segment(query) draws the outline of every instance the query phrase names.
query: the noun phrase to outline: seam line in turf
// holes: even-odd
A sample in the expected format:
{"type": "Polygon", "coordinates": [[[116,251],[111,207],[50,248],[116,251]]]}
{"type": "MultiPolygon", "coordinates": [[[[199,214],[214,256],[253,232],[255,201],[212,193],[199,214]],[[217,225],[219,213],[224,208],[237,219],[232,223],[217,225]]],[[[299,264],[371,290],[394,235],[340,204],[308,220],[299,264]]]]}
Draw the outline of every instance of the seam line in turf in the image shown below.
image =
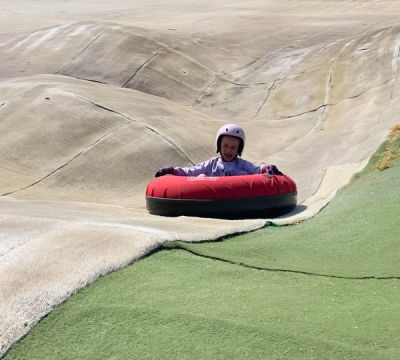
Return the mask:
{"type": "Polygon", "coordinates": [[[372,275],[370,276],[350,277],[338,275],[334,275],[319,273],[310,272],[298,270],[286,269],[274,268],[260,267],[225,259],[219,257],[201,254],[189,249],[175,245],[175,247],[168,247],[162,246],[162,249],[167,251],[174,250],[180,250],[185,251],[195,256],[211,260],[218,261],[246,268],[260,271],[290,273],[309,276],[330,278],[348,280],[400,280],[400,276],[376,276],[372,275]]]}

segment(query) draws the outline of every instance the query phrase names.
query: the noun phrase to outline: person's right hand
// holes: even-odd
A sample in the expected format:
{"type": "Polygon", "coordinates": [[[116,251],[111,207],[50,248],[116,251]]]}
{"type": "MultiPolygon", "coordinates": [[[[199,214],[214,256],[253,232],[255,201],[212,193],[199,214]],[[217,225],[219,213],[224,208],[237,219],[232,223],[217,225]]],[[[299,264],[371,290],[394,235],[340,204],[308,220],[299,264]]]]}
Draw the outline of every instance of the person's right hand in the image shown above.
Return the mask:
{"type": "Polygon", "coordinates": [[[156,171],[155,177],[158,177],[163,176],[169,174],[174,174],[175,172],[173,167],[171,166],[167,167],[160,168],[157,172],[156,171]]]}

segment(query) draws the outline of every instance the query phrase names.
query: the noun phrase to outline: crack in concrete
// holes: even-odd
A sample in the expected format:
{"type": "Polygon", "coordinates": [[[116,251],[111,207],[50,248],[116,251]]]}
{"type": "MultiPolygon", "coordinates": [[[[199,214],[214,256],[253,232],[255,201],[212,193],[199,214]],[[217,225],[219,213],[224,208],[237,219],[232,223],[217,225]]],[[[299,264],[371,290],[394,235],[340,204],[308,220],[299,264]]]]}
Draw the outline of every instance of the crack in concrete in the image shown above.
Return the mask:
{"type": "Polygon", "coordinates": [[[93,105],[102,109],[116,114],[128,120],[128,124],[135,122],[139,124],[141,126],[154,133],[159,136],[171,145],[184,157],[193,165],[195,165],[194,161],[190,159],[190,157],[182,150],[170,139],[166,136],[157,131],[156,129],[143,122],[136,119],[133,119],[124,114],[112,109],[96,103],[90,100],[83,97],[76,97],[82,100],[86,101],[93,105]]]}
{"type": "Polygon", "coordinates": [[[320,277],[337,279],[346,280],[400,280],[400,276],[377,276],[373,275],[369,276],[351,276],[333,275],[313,272],[298,270],[275,268],[261,267],[247,264],[214,256],[201,254],[189,249],[182,247],[178,245],[173,245],[176,247],[166,247],[162,244],[162,250],[170,251],[173,250],[179,250],[187,252],[195,256],[210,260],[222,262],[237,266],[240,266],[249,269],[266,272],[288,273],[300,275],[305,275],[315,277],[320,277]]]}
{"type": "Polygon", "coordinates": [[[226,73],[231,75],[233,73],[239,71],[241,71],[251,66],[257,62],[258,61],[262,59],[263,58],[253,58],[253,59],[246,63],[238,66],[238,67],[231,69],[229,73],[226,73]]]}
{"type": "Polygon", "coordinates": [[[328,79],[325,91],[325,96],[323,102],[320,107],[319,107],[315,110],[317,111],[322,108],[322,112],[318,115],[316,120],[313,126],[310,130],[309,132],[312,131],[318,127],[322,122],[325,116],[325,111],[327,106],[330,105],[336,105],[334,104],[330,104],[328,103],[329,99],[332,81],[334,70],[334,66],[337,59],[337,56],[331,63],[328,74],[328,79]]]}
{"type": "Polygon", "coordinates": [[[56,72],[55,74],[62,74],[62,71],[64,71],[70,67],[73,62],[80,56],[95,42],[104,34],[104,31],[99,34],[91,41],[78,53],[72,58],[71,63],[65,66],[56,72]]]}
{"type": "MultiPolygon", "coordinates": [[[[209,89],[214,85],[217,80],[221,79],[226,82],[233,85],[240,87],[245,87],[247,88],[253,86],[257,86],[270,84],[270,82],[249,83],[249,84],[245,83],[241,83],[235,82],[225,77],[225,75],[229,75],[229,73],[222,73],[224,74],[217,75],[201,93],[197,98],[193,101],[191,106],[195,106],[199,104],[204,96],[208,93],[209,89]]],[[[274,80],[277,81],[281,79],[279,79],[274,80]]]]}
{"type": "MultiPolygon", "coordinates": [[[[328,103],[332,81],[333,76],[334,66],[339,56],[343,53],[346,48],[354,39],[350,41],[346,42],[339,53],[334,59],[331,66],[329,71],[327,85],[325,93],[325,99],[323,103],[319,107],[297,114],[281,117],[278,120],[286,119],[300,116],[305,114],[314,112],[327,106],[336,105],[338,104],[330,104],[328,103]]],[[[256,118],[259,114],[262,109],[265,105],[269,98],[271,93],[277,82],[284,78],[280,76],[274,80],[272,86],[268,89],[268,93],[265,99],[252,119],[256,118]]],[[[369,92],[374,90],[378,87],[383,86],[390,82],[392,80],[390,79],[386,81],[373,87],[367,90],[354,95],[347,98],[342,99],[339,103],[346,100],[353,99],[357,98],[369,92]]],[[[218,77],[235,85],[243,86],[262,85],[267,83],[253,83],[255,84],[236,83],[229,80],[224,77],[227,73],[226,73],[218,77]]],[[[253,65],[258,59],[255,59],[242,68],[253,65]]],[[[318,124],[322,121],[318,120],[318,124]]],[[[322,113],[320,116],[324,115],[322,113]]],[[[400,54],[397,55],[400,56],[400,54]]]]}
{"type": "Polygon", "coordinates": [[[335,103],[324,103],[320,105],[316,108],[300,113],[286,116],[280,117],[277,119],[271,119],[271,121],[274,121],[287,119],[304,115],[305,114],[315,112],[322,108],[324,108],[330,106],[335,106],[345,101],[354,99],[364,95],[371,92],[380,87],[386,85],[392,81],[394,79],[389,79],[380,84],[377,85],[365,91],[355,95],[345,98],[341,99],[339,102],[335,103]]]}
{"type": "Polygon", "coordinates": [[[109,132],[105,134],[91,144],[86,148],[82,150],[66,162],[47,174],[36,181],[26,186],[16,190],[10,191],[6,193],[1,194],[0,196],[5,196],[14,194],[18,192],[23,191],[32,187],[42,182],[51,176],[64,168],[77,158],[83,155],[89,151],[96,145],[103,140],[111,135],[116,131],[122,128],[123,127],[129,126],[130,122],[121,125],[113,129],[109,132]]]}
{"type": "Polygon", "coordinates": [[[292,115],[284,116],[285,117],[281,117],[277,120],[281,120],[288,119],[304,115],[306,114],[315,112],[322,108],[326,108],[327,106],[331,106],[336,104],[321,104],[321,105],[314,109],[309,110],[304,112],[292,115]]]}
{"type": "Polygon", "coordinates": [[[0,194],[0,196],[8,196],[27,189],[32,187],[43,181],[64,168],[72,162],[89,151],[100,142],[122,128],[130,125],[131,123],[136,122],[148,130],[156,134],[161,137],[167,142],[171,145],[184,157],[194,166],[194,163],[187,154],[182,151],[179,147],[164,135],[160,133],[155,129],[142,122],[138,121],[137,119],[133,119],[123,114],[99,104],[98,104],[83,97],[76,96],[76,98],[87,102],[103,110],[111,112],[129,121],[113,129],[109,132],[105,134],[98,139],[87,147],[78,153],[66,162],[44,176],[30,184],[19,189],[0,194]]]}
{"type": "MultiPolygon", "coordinates": [[[[279,74],[274,80],[271,86],[268,90],[267,95],[265,99],[254,116],[253,115],[252,120],[256,118],[258,116],[262,109],[266,104],[269,99],[270,96],[272,91],[275,87],[276,83],[282,80],[287,76],[289,75],[289,72],[292,67],[292,64],[290,64],[287,68],[283,69],[279,74]]],[[[261,83],[257,84],[259,85],[263,84],[261,83]]],[[[305,56],[305,54],[302,55],[305,56]]],[[[296,74],[296,73],[297,72],[293,73],[296,74]]]]}
{"type": "Polygon", "coordinates": [[[114,86],[114,85],[98,80],[91,79],[79,77],[77,76],[72,76],[61,74],[59,75],[65,76],[67,77],[76,79],[86,81],[100,84],[110,86],[114,86]]]}
{"type": "Polygon", "coordinates": [[[363,91],[359,93],[348,97],[343,99],[342,101],[347,100],[349,100],[357,98],[362,96],[370,92],[371,92],[380,87],[386,85],[392,81],[394,79],[390,78],[392,79],[389,79],[368,89],[368,90],[363,91]]]}
{"type": "Polygon", "coordinates": [[[142,70],[145,66],[160,54],[160,52],[164,49],[159,49],[149,57],[134,73],[133,75],[129,77],[129,78],[122,86],[122,88],[125,88],[130,81],[142,70]]]}
{"type": "Polygon", "coordinates": [[[148,36],[143,35],[141,36],[163,47],[163,49],[166,49],[176,54],[181,56],[190,62],[191,62],[197,65],[206,71],[212,74],[217,75],[215,72],[209,69],[204,65],[198,61],[194,58],[190,56],[175,49],[167,44],[155,39],[148,36]]]}
{"type": "Polygon", "coordinates": [[[269,88],[267,92],[267,94],[264,100],[260,106],[256,113],[252,118],[253,119],[254,119],[258,116],[262,109],[264,107],[268,100],[271,94],[271,93],[275,86],[278,80],[274,80],[272,84],[269,88]]]}
{"type": "Polygon", "coordinates": [[[195,106],[196,104],[200,104],[202,98],[207,94],[209,90],[213,85],[216,81],[222,77],[222,75],[217,75],[210,83],[201,93],[192,103],[191,106],[195,106]]]}
{"type": "Polygon", "coordinates": [[[235,82],[225,77],[226,74],[227,76],[227,73],[224,73],[224,74],[217,76],[220,78],[224,81],[229,83],[233,85],[235,85],[241,87],[247,87],[261,85],[269,84],[271,82],[267,82],[263,83],[262,82],[258,83],[251,83],[249,84],[245,83],[241,83],[235,82]]]}

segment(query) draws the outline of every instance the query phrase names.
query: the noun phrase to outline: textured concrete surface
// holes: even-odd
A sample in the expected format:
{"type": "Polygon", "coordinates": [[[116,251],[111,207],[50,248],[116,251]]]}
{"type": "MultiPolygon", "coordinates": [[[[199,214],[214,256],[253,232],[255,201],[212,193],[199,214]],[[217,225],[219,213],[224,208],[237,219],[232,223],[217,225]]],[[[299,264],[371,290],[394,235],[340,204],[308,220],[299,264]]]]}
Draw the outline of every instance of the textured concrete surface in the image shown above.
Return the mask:
{"type": "Polygon", "coordinates": [[[157,1],[139,2],[109,0],[60,3],[48,0],[12,2],[5,0],[0,17],[0,285],[0,332],[1,354],[43,316],[72,293],[100,275],[131,262],[156,248],[161,242],[173,239],[192,241],[217,238],[226,234],[264,226],[266,219],[235,222],[188,218],[168,219],[147,215],[144,206],[144,188],[158,167],[165,165],[191,165],[213,156],[215,131],[225,122],[236,122],[243,126],[247,135],[244,158],[259,163],[274,163],[297,181],[301,206],[279,222],[292,223],[311,216],[328,203],[337,190],[360,169],[385,138],[389,128],[399,121],[399,70],[400,27],[397,22],[400,6],[397,1],[220,1],[216,2],[170,1],[166,4],[157,1]]]}

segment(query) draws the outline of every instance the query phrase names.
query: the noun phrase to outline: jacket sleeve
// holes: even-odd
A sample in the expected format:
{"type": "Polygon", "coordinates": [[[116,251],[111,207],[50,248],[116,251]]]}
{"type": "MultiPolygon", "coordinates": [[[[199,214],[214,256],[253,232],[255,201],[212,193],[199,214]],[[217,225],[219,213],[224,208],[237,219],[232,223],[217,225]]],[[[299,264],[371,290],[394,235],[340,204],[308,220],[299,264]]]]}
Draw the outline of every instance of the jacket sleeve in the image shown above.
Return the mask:
{"type": "Polygon", "coordinates": [[[261,173],[261,167],[256,165],[249,161],[242,159],[242,165],[243,169],[246,174],[257,174],[261,173]]]}
{"type": "Polygon", "coordinates": [[[174,167],[175,173],[175,175],[182,176],[191,176],[195,177],[201,175],[209,175],[211,167],[212,167],[211,161],[212,159],[206,161],[191,167],[174,167]]]}

